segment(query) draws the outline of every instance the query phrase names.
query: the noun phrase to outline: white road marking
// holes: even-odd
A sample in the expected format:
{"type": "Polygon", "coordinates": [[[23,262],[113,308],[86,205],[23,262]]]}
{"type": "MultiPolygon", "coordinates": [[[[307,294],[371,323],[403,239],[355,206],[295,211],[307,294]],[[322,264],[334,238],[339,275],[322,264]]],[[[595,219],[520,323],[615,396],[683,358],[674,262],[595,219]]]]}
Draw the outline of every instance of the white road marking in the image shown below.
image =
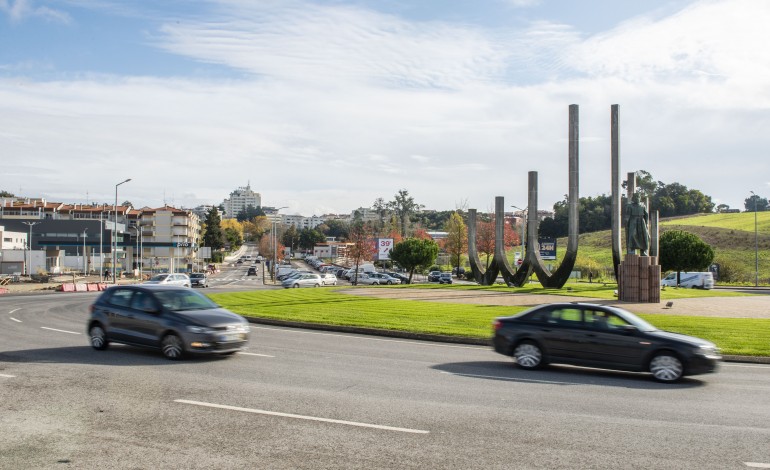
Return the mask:
{"type": "Polygon", "coordinates": [[[82,333],[70,331],[52,328],[46,327],[41,327],[41,329],[51,330],[52,331],[61,332],[65,333],[72,334],[80,335],[82,333]]]}
{"type": "Polygon", "coordinates": [[[748,462],[744,462],[744,463],[747,467],[758,468],[765,468],[770,469],[770,463],[762,463],[748,462]]]}
{"type": "Polygon", "coordinates": [[[17,308],[15,309],[14,309],[10,311],[9,310],[9,314],[12,314],[17,311],[21,310],[21,308],[17,308]]]}
{"type": "Polygon", "coordinates": [[[290,333],[330,336],[340,336],[348,338],[373,341],[388,342],[403,343],[427,346],[448,348],[463,349],[490,350],[488,347],[467,345],[469,346],[451,345],[443,343],[437,343],[426,341],[419,341],[394,339],[376,338],[369,336],[357,336],[338,333],[324,332],[302,331],[291,329],[286,329],[266,327],[251,326],[252,329],[260,329],[278,331],[290,333]]]}
{"type": "Polygon", "coordinates": [[[259,414],[282,417],[322,422],[338,424],[392,431],[420,434],[428,434],[429,431],[387,426],[365,423],[331,419],[301,415],[268,411],[263,410],[239,407],[194,401],[177,399],[175,402],[200,406],[237,411],[259,414]]]}
{"type": "Polygon", "coordinates": [[[11,320],[19,323],[22,323],[22,321],[17,319],[13,317],[10,317],[11,320]]]}
{"type": "Polygon", "coordinates": [[[573,385],[573,384],[565,382],[528,379],[509,377],[489,375],[466,374],[460,373],[454,373],[443,371],[439,373],[450,375],[463,377],[484,378],[520,382],[526,382],[547,384],[564,385],[573,385]]]}
{"type": "Polygon", "coordinates": [[[239,355],[241,355],[255,356],[262,357],[273,358],[276,356],[261,354],[245,352],[238,352],[239,355]]]}
{"type": "Polygon", "coordinates": [[[15,378],[15,376],[13,375],[4,374],[0,374],[0,377],[9,378],[15,378]]]}
{"type": "Polygon", "coordinates": [[[720,365],[727,367],[751,368],[768,369],[770,369],[770,365],[759,365],[761,364],[753,365],[742,365],[731,363],[723,363],[720,365]]]}

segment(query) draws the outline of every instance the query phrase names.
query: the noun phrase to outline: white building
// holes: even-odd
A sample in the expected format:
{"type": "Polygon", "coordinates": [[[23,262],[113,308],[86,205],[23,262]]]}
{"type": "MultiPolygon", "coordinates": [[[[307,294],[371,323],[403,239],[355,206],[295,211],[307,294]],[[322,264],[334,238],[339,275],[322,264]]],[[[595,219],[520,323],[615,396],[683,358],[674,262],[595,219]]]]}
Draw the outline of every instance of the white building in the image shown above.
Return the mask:
{"type": "Polygon", "coordinates": [[[249,184],[245,187],[241,187],[230,193],[230,197],[223,201],[224,213],[221,217],[225,218],[232,219],[237,217],[238,213],[245,209],[249,206],[253,206],[254,208],[261,207],[261,194],[252,191],[249,184]]]}
{"type": "Polygon", "coordinates": [[[0,249],[20,250],[27,248],[27,233],[23,232],[7,231],[4,226],[0,225],[0,249]]]}

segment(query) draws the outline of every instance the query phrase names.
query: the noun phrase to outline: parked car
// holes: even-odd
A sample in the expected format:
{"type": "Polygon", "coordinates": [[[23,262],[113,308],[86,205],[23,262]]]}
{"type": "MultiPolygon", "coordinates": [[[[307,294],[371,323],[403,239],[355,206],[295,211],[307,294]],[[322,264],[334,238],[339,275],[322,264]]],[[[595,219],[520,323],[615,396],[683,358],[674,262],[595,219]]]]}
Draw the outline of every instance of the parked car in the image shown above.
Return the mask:
{"type": "Polygon", "coordinates": [[[247,275],[247,276],[251,276],[252,275],[256,276],[257,275],[257,271],[255,266],[251,266],[248,268],[247,275]]]}
{"type": "Polygon", "coordinates": [[[355,281],[355,277],[351,278],[351,282],[355,282],[362,285],[377,285],[384,284],[381,278],[380,278],[374,273],[359,273],[358,275],[357,282],[355,281]]]}
{"type": "Polygon", "coordinates": [[[244,318],[219,306],[203,295],[193,290],[177,286],[162,285],[135,284],[115,286],[104,291],[91,306],[87,329],[91,346],[97,350],[107,349],[110,343],[121,343],[158,349],[169,359],[179,359],[188,354],[232,354],[245,348],[248,342],[250,331],[248,323],[244,318]]]}
{"type": "Polygon", "coordinates": [[[713,343],[699,338],[660,330],[630,312],[617,307],[580,303],[556,303],[538,306],[514,316],[497,318],[493,323],[494,329],[493,345],[496,352],[513,357],[520,368],[527,369],[536,369],[551,363],[560,363],[591,367],[641,372],[651,372],[655,379],[662,382],[675,382],[684,376],[716,372],[722,358],[719,350],[713,343]]]}
{"type": "Polygon", "coordinates": [[[173,285],[187,287],[191,287],[191,283],[190,279],[186,274],[178,273],[165,273],[161,274],[158,274],[152,277],[147,281],[142,284],[148,284],[173,285]]]}
{"type": "Polygon", "coordinates": [[[400,280],[402,284],[408,284],[409,282],[409,277],[397,272],[385,272],[384,274],[390,275],[389,276],[400,280]]]}
{"type": "Polygon", "coordinates": [[[438,280],[439,284],[452,284],[452,274],[447,272],[448,273],[440,273],[439,278],[438,280]]]}
{"type": "Polygon", "coordinates": [[[191,284],[191,287],[201,287],[205,288],[209,286],[208,281],[208,277],[206,273],[191,273],[189,276],[191,284]]]}
{"type": "Polygon", "coordinates": [[[379,279],[379,284],[391,285],[394,284],[399,284],[401,283],[400,279],[395,278],[385,273],[368,273],[369,278],[370,277],[379,279]]]}
{"type": "Polygon", "coordinates": [[[319,274],[311,273],[302,273],[299,277],[288,279],[282,280],[282,286],[285,288],[314,287],[320,287],[322,284],[321,277],[319,274]]]}
{"type": "MultiPolygon", "coordinates": [[[[714,280],[713,273],[709,272],[681,272],[679,287],[688,288],[712,289],[714,286],[714,280]]],[[[677,272],[672,272],[661,280],[661,286],[677,287],[677,272]]]]}
{"type": "Polygon", "coordinates": [[[438,282],[440,277],[441,273],[440,271],[430,271],[427,278],[428,282],[438,282]]]}
{"type": "Polygon", "coordinates": [[[337,279],[336,275],[330,272],[328,272],[322,275],[321,274],[321,279],[323,286],[332,285],[336,286],[337,284],[337,279]]]}

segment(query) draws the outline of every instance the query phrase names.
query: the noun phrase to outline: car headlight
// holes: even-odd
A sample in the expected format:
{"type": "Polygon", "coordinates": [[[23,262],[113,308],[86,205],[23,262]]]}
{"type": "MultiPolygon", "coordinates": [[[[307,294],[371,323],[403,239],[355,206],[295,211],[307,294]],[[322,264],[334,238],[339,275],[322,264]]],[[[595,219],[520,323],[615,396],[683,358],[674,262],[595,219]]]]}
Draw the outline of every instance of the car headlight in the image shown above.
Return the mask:
{"type": "Polygon", "coordinates": [[[714,346],[699,346],[695,351],[696,354],[704,356],[719,356],[720,354],[720,350],[714,346]]]}
{"type": "Polygon", "coordinates": [[[187,326],[187,330],[190,332],[200,334],[210,333],[214,332],[210,328],[197,326],[194,326],[190,325],[192,326],[187,326]]]}

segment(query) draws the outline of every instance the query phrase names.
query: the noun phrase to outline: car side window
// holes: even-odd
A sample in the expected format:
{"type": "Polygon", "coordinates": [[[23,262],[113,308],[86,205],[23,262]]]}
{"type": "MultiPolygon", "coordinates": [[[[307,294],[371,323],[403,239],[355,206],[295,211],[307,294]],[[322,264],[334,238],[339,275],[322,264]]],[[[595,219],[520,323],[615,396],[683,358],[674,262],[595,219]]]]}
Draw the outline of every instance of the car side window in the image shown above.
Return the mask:
{"type": "Polygon", "coordinates": [[[576,308],[556,308],[550,312],[550,317],[547,323],[554,323],[563,326],[573,326],[577,327],[582,325],[582,313],[580,309],[576,308]]]}
{"type": "Polygon", "coordinates": [[[585,310],[585,320],[589,327],[596,329],[610,331],[619,329],[630,324],[620,317],[610,312],[594,310],[585,310]]]}
{"type": "Polygon", "coordinates": [[[137,291],[133,297],[131,303],[131,308],[137,310],[147,312],[152,312],[157,310],[157,305],[151,295],[145,292],[137,291]]]}
{"type": "Polygon", "coordinates": [[[129,289],[119,289],[121,288],[115,290],[111,296],[106,301],[111,305],[119,307],[129,307],[131,300],[134,291],[129,289]]]}

